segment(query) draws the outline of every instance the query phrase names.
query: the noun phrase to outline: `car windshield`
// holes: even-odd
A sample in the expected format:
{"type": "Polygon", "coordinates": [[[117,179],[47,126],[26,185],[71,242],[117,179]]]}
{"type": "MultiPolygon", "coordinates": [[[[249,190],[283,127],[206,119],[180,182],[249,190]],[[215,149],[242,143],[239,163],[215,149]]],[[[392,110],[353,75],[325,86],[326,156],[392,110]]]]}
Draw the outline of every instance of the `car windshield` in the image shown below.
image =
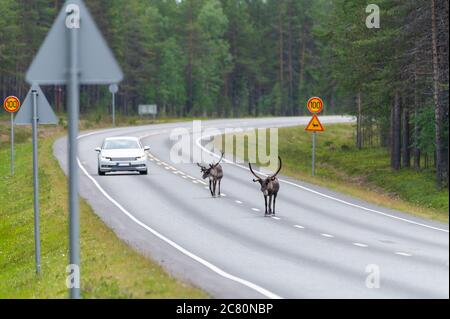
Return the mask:
{"type": "Polygon", "coordinates": [[[105,141],[103,148],[103,149],[107,150],[120,149],[137,149],[141,148],[138,142],[134,140],[124,139],[122,140],[109,140],[105,141]]]}

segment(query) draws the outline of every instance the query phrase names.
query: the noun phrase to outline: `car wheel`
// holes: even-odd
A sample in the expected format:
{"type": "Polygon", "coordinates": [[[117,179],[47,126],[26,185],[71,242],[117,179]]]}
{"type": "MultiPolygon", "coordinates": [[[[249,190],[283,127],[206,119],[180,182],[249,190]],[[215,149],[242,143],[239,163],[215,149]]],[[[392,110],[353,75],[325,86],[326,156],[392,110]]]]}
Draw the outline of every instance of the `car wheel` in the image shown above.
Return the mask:
{"type": "Polygon", "coordinates": [[[148,175],[148,171],[147,170],[145,171],[141,171],[139,172],[141,176],[142,175],[148,175]]]}
{"type": "Polygon", "coordinates": [[[107,173],[100,171],[102,170],[98,169],[98,175],[101,176],[105,176],[106,174],[107,173]]]}

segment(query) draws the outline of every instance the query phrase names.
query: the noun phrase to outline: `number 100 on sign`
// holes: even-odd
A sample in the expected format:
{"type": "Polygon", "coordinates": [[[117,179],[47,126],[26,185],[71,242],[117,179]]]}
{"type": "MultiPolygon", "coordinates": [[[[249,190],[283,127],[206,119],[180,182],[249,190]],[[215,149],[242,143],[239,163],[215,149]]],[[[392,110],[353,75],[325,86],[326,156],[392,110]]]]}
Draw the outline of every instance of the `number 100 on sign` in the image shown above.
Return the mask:
{"type": "Polygon", "coordinates": [[[323,101],[321,98],[317,97],[312,97],[314,98],[309,99],[307,105],[308,110],[313,114],[318,114],[322,112],[324,105],[323,101]]]}

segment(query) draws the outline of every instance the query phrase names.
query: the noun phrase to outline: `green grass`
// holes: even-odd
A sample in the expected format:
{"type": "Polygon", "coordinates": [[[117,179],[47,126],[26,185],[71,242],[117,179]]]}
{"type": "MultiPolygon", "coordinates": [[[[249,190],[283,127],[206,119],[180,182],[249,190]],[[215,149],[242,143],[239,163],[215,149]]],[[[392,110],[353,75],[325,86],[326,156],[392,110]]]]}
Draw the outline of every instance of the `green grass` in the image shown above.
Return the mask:
{"type": "MultiPolygon", "coordinates": [[[[28,128],[18,128],[19,143],[16,147],[16,173],[14,177],[10,177],[10,160],[9,145],[3,141],[0,145],[0,298],[66,298],[68,294],[65,282],[67,275],[65,271],[68,261],[68,218],[66,178],[52,154],[52,146],[56,138],[65,133],[60,129],[41,129],[39,152],[40,167],[39,172],[40,183],[42,266],[42,273],[39,277],[35,275],[34,254],[32,167],[31,160],[32,152],[28,128]]],[[[81,225],[82,297],[87,298],[208,298],[205,293],[168,275],[160,266],[136,252],[119,239],[93,212],[85,202],[81,201],[80,211],[81,225]]],[[[0,135],[8,129],[0,123],[0,135]]]]}
{"type": "MultiPolygon", "coordinates": [[[[354,196],[358,197],[373,203],[411,213],[420,216],[448,223],[449,204],[448,189],[437,191],[435,187],[434,173],[430,170],[416,171],[412,169],[403,169],[397,172],[391,171],[389,154],[386,149],[378,147],[359,150],[354,146],[354,127],[350,124],[327,125],[326,132],[317,134],[317,146],[316,177],[311,177],[311,155],[312,141],[311,134],[304,131],[304,127],[284,128],[279,130],[279,151],[284,163],[283,174],[326,187],[354,196]]],[[[227,152],[236,152],[236,145],[231,149],[227,149],[227,152]]],[[[247,144],[243,150],[247,155],[247,144]]]]}

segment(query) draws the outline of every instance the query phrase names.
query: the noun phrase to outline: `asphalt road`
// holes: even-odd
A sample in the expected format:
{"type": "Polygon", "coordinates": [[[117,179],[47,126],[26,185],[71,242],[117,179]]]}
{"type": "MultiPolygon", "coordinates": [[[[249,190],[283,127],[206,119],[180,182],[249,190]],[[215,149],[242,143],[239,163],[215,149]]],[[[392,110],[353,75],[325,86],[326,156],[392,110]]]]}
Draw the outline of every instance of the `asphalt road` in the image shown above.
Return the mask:
{"type": "MultiPolygon", "coordinates": [[[[247,167],[228,162],[223,165],[225,176],[222,185],[223,198],[211,198],[196,164],[176,164],[171,162],[170,152],[174,144],[169,137],[174,128],[192,128],[192,122],[114,129],[83,134],[79,138],[80,182],[80,193],[91,205],[99,216],[124,240],[140,252],[155,259],[172,274],[203,289],[217,298],[449,298],[449,226],[370,204],[335,192],[281,176],[281,189],[278,197],[276,218],[264,218],[264,200],[247,167]],[[143,144],[151,147],[148,177],[129,174],[98,176],[96,147],[100,146],[104,138],[113,136],[139,136],[143,144]]],[[[280,127],[307,124],[308,118],[274,118],[270,119],[220,120],[203,122],[204,126],[222,129],[232,127],[280,127]]],[[[65,171],[67,162],[66,139],[62,138],[55,143],[54,152],[65,171]]],[[[185,142],[190,141],[194,152],[200,149],[206,153],[201,140],[193,139],[191,133],[187,133],[185,142]]],[[[324,123],[350,122],[350,118],[322,117],[324,123]]]]}

